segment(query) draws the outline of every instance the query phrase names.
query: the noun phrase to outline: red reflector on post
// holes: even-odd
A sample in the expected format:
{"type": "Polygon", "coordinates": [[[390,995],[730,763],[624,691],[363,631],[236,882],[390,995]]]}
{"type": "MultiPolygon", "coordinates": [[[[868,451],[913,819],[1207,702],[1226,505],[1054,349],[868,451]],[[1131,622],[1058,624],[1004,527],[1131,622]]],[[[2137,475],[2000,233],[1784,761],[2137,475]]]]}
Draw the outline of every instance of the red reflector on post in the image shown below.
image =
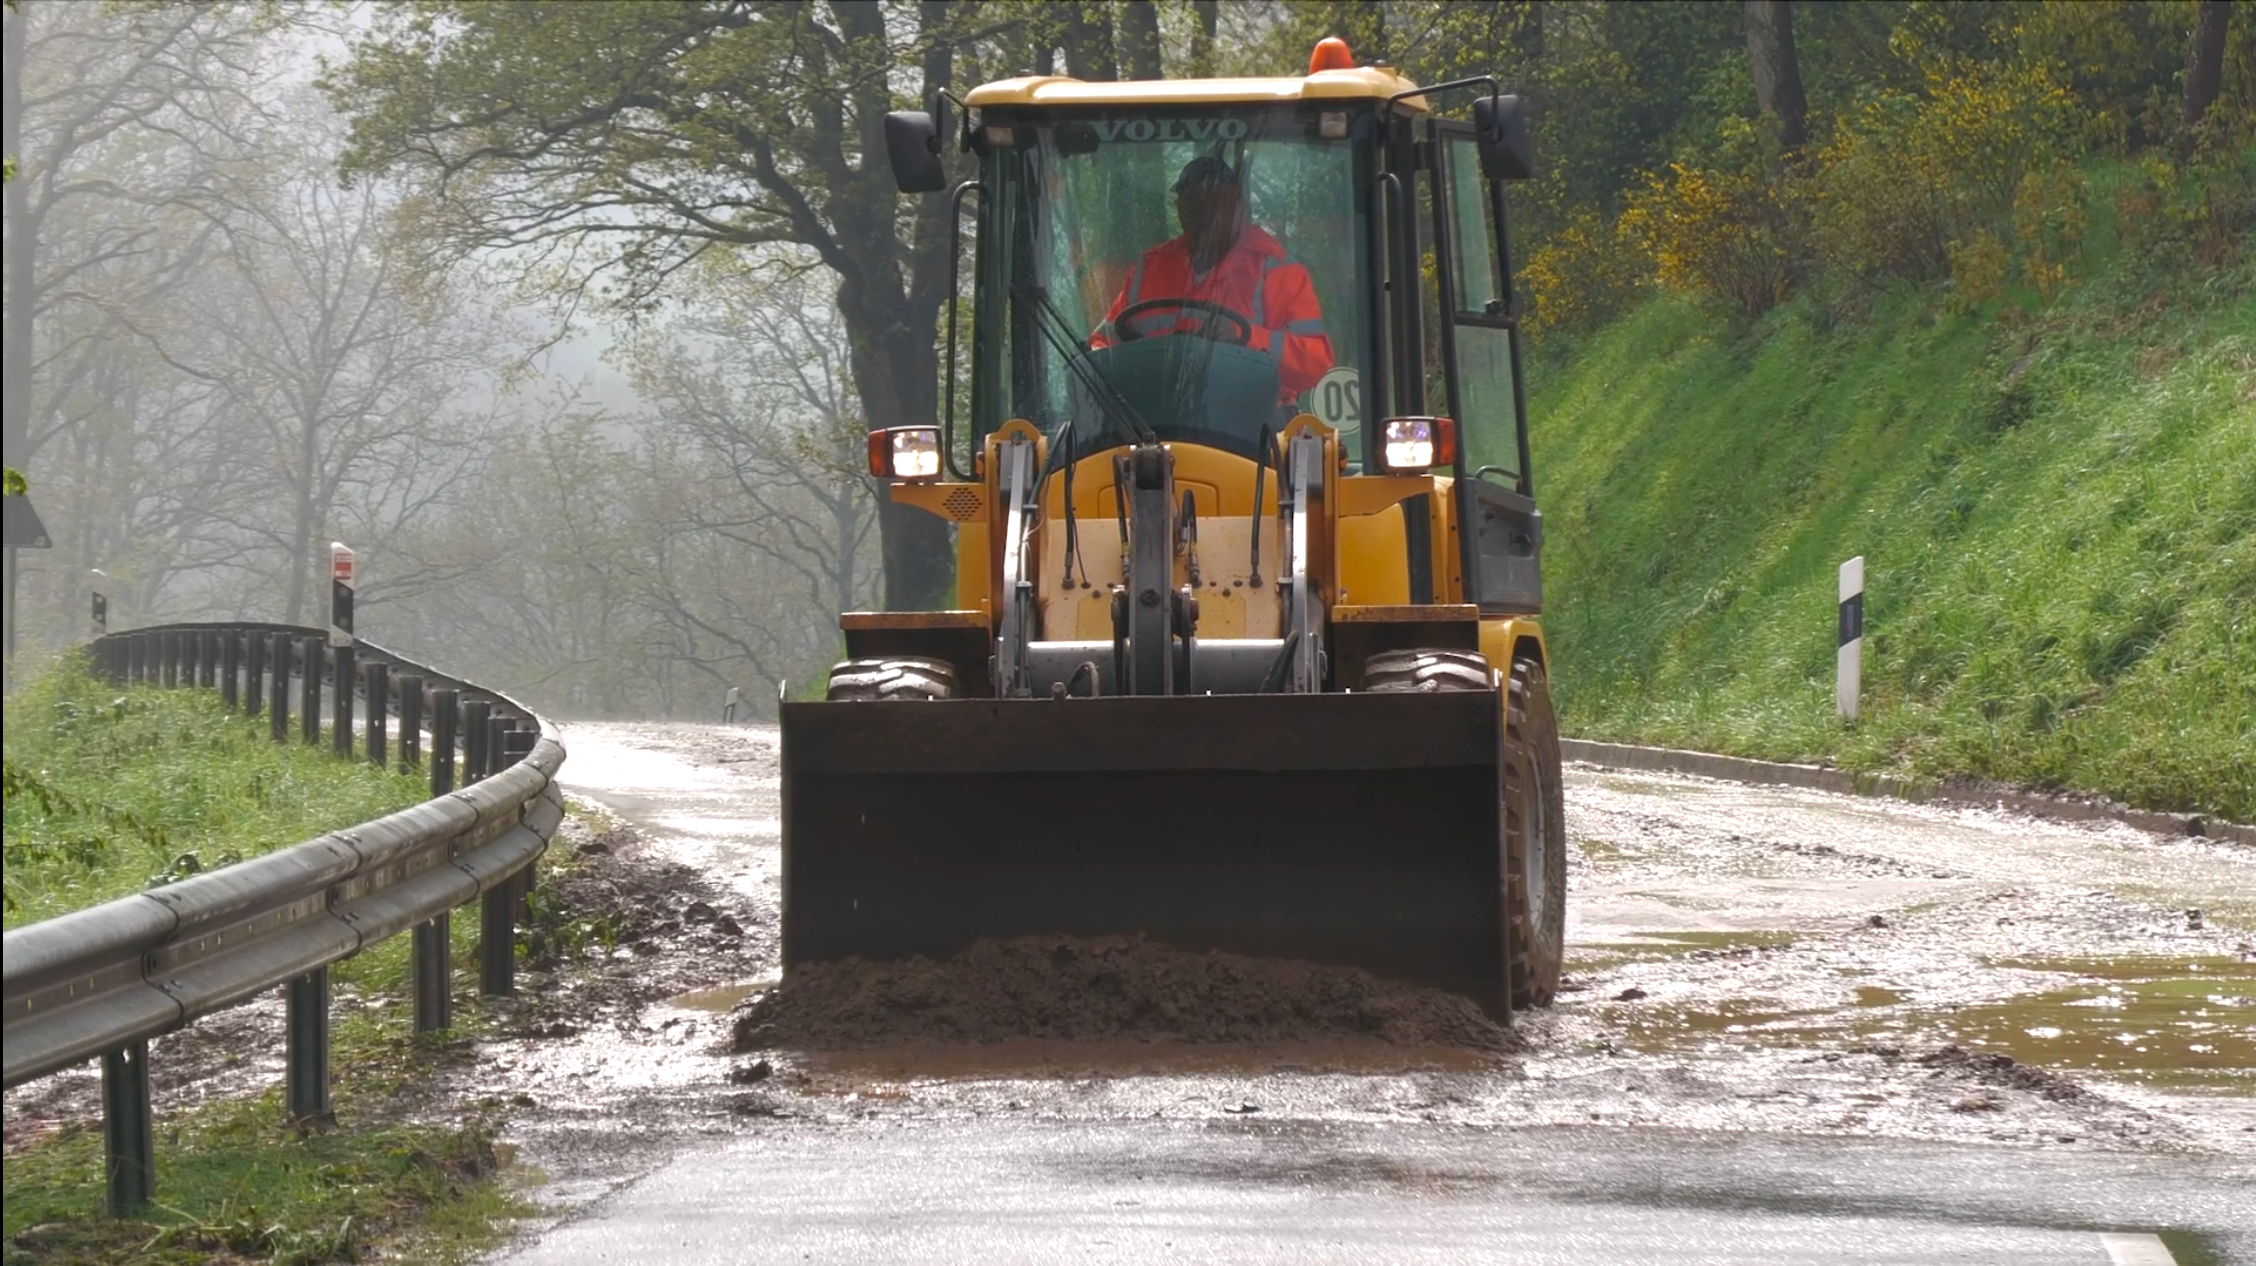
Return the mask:
{"type": "Polygon", "coordinates": [[[1326,37],[1318,42],[1312,51],[1308,73],[1312,75],[1321,71],[1352,69],[1354,65],[1353,57],[1348,45],[1342,38],[1326,37]]]}

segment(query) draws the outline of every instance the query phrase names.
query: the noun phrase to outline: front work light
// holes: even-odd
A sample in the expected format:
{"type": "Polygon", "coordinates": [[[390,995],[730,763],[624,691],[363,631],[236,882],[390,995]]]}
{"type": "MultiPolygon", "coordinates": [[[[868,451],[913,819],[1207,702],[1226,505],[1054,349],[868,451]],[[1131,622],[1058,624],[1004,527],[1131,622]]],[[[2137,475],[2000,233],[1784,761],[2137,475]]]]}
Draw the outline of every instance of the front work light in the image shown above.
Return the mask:
{"type": "Polygon", "coordinates": [[[868,434],[868,459],[870,472],[875,478],[904,481],[923,481],[939,478],[941,467],[939,428],[930,426],[911,426],[877,430],[868,434]]]}
{"type": "Polygon", "coordinates": [[[1445,417],[1400,417],[1382,420],[1382,462],[1388,470],[1398,472],[1420,472],[1453,464],[1455,460],[1455,427],[1452,419],[1445,417]]]}

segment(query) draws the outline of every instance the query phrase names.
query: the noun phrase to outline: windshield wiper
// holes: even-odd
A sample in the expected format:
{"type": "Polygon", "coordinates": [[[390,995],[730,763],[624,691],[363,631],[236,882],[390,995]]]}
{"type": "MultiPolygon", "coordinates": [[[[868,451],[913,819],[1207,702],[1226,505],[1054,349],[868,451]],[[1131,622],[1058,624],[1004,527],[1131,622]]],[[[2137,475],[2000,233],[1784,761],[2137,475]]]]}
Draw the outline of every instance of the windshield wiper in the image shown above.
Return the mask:
{"type": "Polygon", "coordinates": [[[1014,289],[1014,297],[1032,307],[1037,315],[1036,327],[1095,400],[1107,421],[1131,444],[1160,442],[1156,431],[1146,423],[1103,373],[1090,362],[1087,350],[1081,346],[1071,327],[1042,289],[1023,284],[1014,289]]]}

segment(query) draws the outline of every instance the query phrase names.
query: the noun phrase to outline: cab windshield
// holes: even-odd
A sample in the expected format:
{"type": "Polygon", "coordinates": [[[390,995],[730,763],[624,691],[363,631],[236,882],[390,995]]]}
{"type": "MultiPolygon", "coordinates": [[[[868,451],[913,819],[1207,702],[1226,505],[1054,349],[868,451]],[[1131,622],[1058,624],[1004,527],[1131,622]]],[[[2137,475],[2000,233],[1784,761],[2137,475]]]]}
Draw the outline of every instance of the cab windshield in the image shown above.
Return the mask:
{"type": "Polygon", "coordinates": [[[1369,127],[1368,113],[1328,102],[1281,108],[1094,113],[980,121],[989,144],[978,306],[1005,319],[984,326],[973,405],[982,434],[1013,418],[1027,418],[1052,436],[1056,450],[1086,455],[1143,433],[1255,455],[1262,435],[1304,411],[1343,431],[1345,451],[1359,457],[1369,345],[1362,188],[1349,129],[1369,127]]]}

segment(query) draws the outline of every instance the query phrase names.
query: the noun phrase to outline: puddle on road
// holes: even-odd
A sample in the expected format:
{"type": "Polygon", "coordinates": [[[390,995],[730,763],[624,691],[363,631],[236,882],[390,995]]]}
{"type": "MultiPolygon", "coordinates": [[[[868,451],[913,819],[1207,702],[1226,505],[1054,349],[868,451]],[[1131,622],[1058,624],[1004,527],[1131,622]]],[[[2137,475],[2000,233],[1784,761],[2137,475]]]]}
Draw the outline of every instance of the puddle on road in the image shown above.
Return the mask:
{"type": "Polygon", "coordinates": [[[1788,1009],[1771,999],[1734,998],[1691,1005],[1648,1004],[1607,1008],[1631,1048],[1655,1054],[1696,1050],[1722,1043],[1752,1047],[1829,1047],[1877,1041],[1917,1048],[1955,1043],[1972,1050],[2001,1052],[2022,1063],[2049,1069],[2092,1073],[2157,1086],[2256,1093],[2256,963],[2221,957],[2137,957],[2110,959],[1999,960],[1990,965],[2035,974],[2047,987],[2002,1001],[1947,1009],[1905,1007],[1906,991],[1874,986],[1857,986],[1853,1008],[1788,1009]]]}
{"type": "Polygon", "coordinates": [[[691,991],[666,999],[664,1005],[685,1009],[725,1014],[751,995],[776,987],[780,982],[780,974],[771,974],[753,981],[691,991]]]}
{"type": "Polygon", "coordinates": [[[2221,957],[2148,957],[2107,959],[2004,960],[1995,965],[2063,978],[2063,986],[2001,1003],[1963,1008],[1940,1020],[1971,1048],[1999,1050],[2023,1062],[2052,1067],[2083,1069],[2155,1084],[2256,1088],[2256,963],[2221,957]]]}

